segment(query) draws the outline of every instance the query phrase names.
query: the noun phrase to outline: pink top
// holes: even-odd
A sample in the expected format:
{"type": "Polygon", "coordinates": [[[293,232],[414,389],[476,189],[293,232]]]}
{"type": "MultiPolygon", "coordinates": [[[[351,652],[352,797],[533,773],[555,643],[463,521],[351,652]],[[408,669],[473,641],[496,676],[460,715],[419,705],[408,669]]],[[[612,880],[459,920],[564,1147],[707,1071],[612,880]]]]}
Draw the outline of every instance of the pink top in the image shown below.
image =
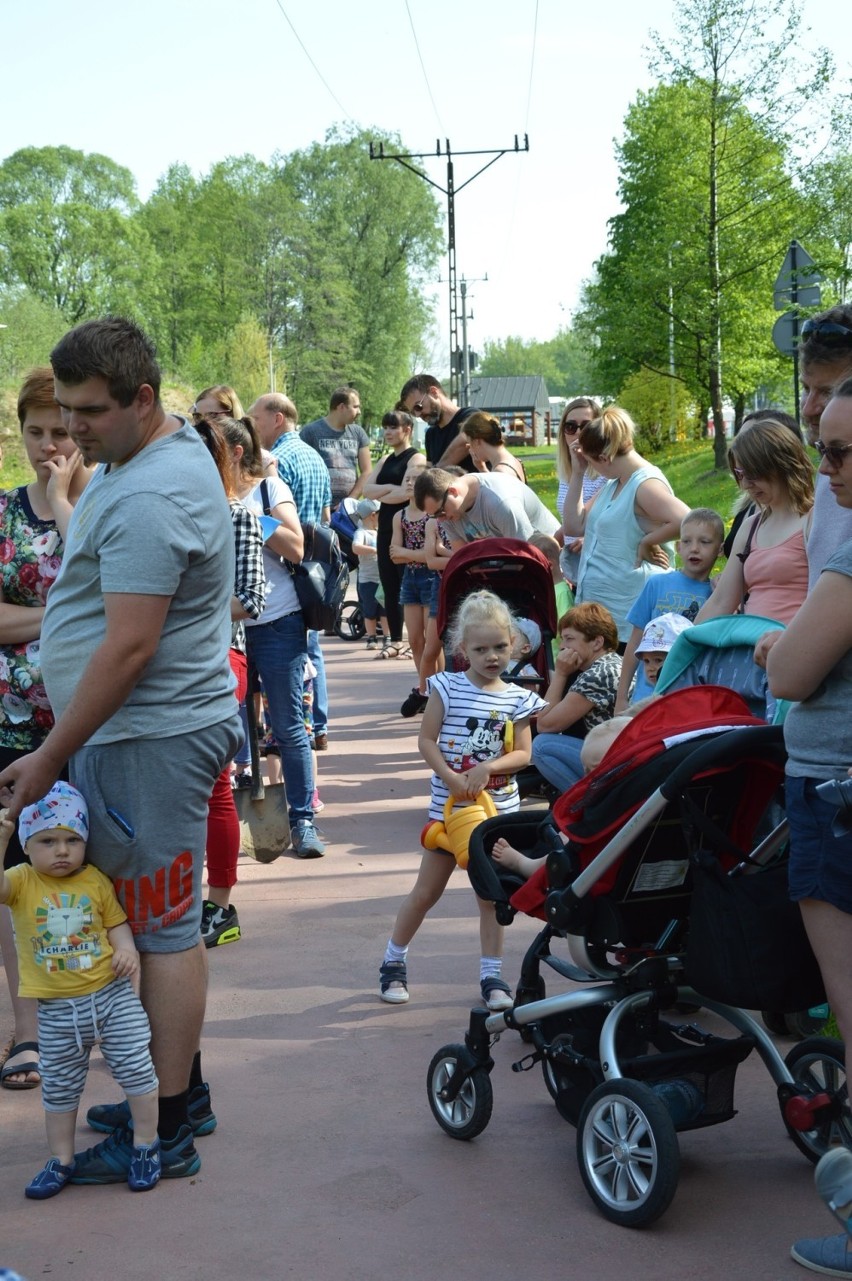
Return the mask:
{"type": "Polygon", "coordinates": [[[753,546],[743,565],[745,587],[749,593],[744,612],[772,619],[788,625],[804,601],[808,588],[808,563],[802,530],[800,529],[776,546],[763,549],[753,546]]]}

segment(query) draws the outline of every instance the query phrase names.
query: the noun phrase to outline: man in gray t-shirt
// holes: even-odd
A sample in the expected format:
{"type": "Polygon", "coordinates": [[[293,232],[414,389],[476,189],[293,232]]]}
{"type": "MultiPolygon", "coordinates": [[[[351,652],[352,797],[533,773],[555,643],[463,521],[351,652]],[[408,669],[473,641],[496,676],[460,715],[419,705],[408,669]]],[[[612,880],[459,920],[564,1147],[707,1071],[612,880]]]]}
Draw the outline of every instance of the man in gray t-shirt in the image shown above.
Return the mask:
{"type": "Polygon", "coordinates": [[[369,439],[365,431],[356,421],[360,413],[360,398],[358,392],[349,387],[340,387],[331,395],[329,412],[325,417],[305,425],[300,432],[300,439],[319,453],[328,468],[332,493],[332,506],[336,507],[347,496],[360,497],[364,480],[371,467],[369,439]]]}
{"type": "MultiPolygon", "coordinates": [[[[46,794],[67,762],[71,779],[89,802],[91,862],[110,877],[133,930],[141,962],[141,998],[151,1025],[152,1056],[159,1080],[159,1145],[163,1177],[192,1176],[200,1169],[188,1109],[211,1116],[208,1088],[202,1084],[199,1046],[206,999],[206,954],[199,934],[208,804],[214,784],[242,739],[229,661],[230,605],[234,587],[234,536],[222,482],[200,439],[186,421],[166,414],[159,399],[160,375],[151,343],[131,321],[110,317],[84,323],[66,335],[51,353],[56,399],[84,463],[102,464],[71,514],[62,569],[52,587],[41,627],[41,661],[56,724],[41,747],[0,771],[0,801],[13,816],[46,794]]],[[[123,1106],[98,1105],[96,1129],[115,1131],[105,1143],[76,1155],[72,1182],[106,1184],[127,1173],[134,1141],[123,1106]]]]}
{"type": "Polygon", "coordinates": [[[441,525],[454,547],[479,538],[500,537],[528,540],[533,531],[554,535],[560,523],[527,485],[512,477],[490,474],[455,476],[438,468],[430,468],[421,473],[415,482],[414,491],[415,503],[427,514],[441,518],[441,525]]]}

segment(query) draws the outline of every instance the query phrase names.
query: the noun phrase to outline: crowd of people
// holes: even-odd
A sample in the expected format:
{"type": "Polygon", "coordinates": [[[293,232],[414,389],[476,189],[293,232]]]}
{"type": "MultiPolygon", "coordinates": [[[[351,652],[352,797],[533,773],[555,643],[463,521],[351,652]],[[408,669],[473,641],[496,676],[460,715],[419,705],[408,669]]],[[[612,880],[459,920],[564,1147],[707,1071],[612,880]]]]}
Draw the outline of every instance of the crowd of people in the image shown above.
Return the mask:
{"type": "MultiPolygon", "coordinates": [[[[456,406],[434,375],[415,375],[382,420],[383,452],[374,464],[354,387],[335,389],[326,416],[301,428],[289,397],[268,392],[245,412],[234,389],[221,383],[200,391],[187,419],[164,412],[153,348],[135,324],[114,318],[84,323],[68,333],[20,389],[17,414],[34,480],[0,495],[0,695],[0,842],[4,854],[0,897],[15,913],[18,937],[38,938],[31,877],[60,882],[78,874],[86,852],[98,876],[99,967],[77,988],[47,949],[19,965],[9,911],[0,907],[0,940],[16,1018],[14,1044],[0,1074],[5,1089],[43,1088],[50,1159],[25,1190],[33,1199],[56,1195],[66,1184],[126,1181],[138,1191],[200,1168],[194,1140],[217,1124],[200,1061],[208,947],[240,939],[239,920],[231,901],[240,836],[232,790],[246,782],[246,723],[266,717],[270,758],[281,761],[294,854],[305,859],[322,856],[316,754],[329,749],[329,710],[321,636],[306,628],[293,581],[308,524],[325,524],[341,504],[353,519],[366,652],[383,660],[412,658],[417,676],[400,714],[422,717],[418,746],[432,773],[430,820],[484,798],[497,814],[518,808],[517,773],[532,763],[558,793],[573,785],[606,748],[622,717],[651,696],[671,645],[691,625],[744,612],[768,623],[753,653],[775,696],[795,703],[786,721],[792,896],[798,903],[842,1034],[852,1044],[852,994],[847,959],[852,939],[851,836],[838,835],[818,784],[845,778],[852,761],[847,712],[852,650],[846,602],[852,569],[852,309],[844,305],[804,322],[799,352],[809,441],[821,455],[817,475],[794,422],[771,410],[749,417],[729,446],[729,467],[742,499],[723,570],[713,577],[726,538],[723,516],[707,508],[687,509],[661,471],[639,454],[629,414],[585,396],[568,402],[558,428],[559,515],[555,517],[530,486],[496,416],[456,406]],[[540,549],[549,567],[559,622],[555,662],[535,665],[543,634],[536,620],[520,619],[490,590],[465,596],[445,638],[437,632],[442,573],[460,549],[483,538],[519,539],[540,549]],[[130,1059],[120,1067],[125,1102],[91,1108],[87,1119],[108,1137],[85,1153],[73,1153],[74,1119],[101,1003],[124,999],[138,973],[141,1006],[120,1006],[130,1059]],[[60,1000],[88,1000],[94,1022],[69,1069],[60,1000]],[[413,444],[416,417],[428,424],[422,451],[413,444]]],[[[407,948],[456,866],[449,850],[426,847],[414,887],[399,909],[380,967],[380,997],[397,1006],[409,1001],[407,948]]],[[[480,901],[480,995],[490,1010],[506,1009],[514,999],[501,971],[502,933],[489,904],[480,901]]],[[[833,1240],[797,1244],[799,1262],[848,1257],[833,1240]]]]}

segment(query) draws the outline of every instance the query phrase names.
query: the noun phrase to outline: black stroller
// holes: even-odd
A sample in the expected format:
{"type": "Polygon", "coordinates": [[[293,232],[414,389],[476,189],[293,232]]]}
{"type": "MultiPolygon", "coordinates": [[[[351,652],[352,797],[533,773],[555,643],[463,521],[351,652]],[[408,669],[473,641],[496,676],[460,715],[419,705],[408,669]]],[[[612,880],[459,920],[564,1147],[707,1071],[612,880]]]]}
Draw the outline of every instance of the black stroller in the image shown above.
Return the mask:
{"type": "Polygon", "coordinates": [[[583,1183],[605,1217],[622,1226],[645,1227],[664,1213],[676,1192],[679,1169],[678,1134],[733,1118],[736,1068],[756,1049],[776,1087],[783,1122],[797,1147],[814,1162],[834,1142],[852,1143],[842,1043],[816,1038],[800,1042],[783,1061],[771,1038],[746,1009],[801,1009],[824,998],[821,979],[795,907],[786,899],[786,821],[770,825],[785,762],[781,730],[758,721],[738,695],[710,684],[667,694],[650,704],[615,740],[599,767],[558,800],[552,814],[529,812],[487,820],[472,835],[469,874],[477,894],[494,902],[498,920],[508,925],[519,910],[544,918],[545,925],[525,954],[513,1009],[500,1014],[474,1008],[464,1043],[445,1046],[432,1058],[426,1082],[430,1107],[439,1125],[452,1137],[469,1140],[484,1131],[492,1112],[491,1045],[509,1029],[531,1048],[512,1068],[526,1072],[540,1063],[546,1085],[562,1117],[577,1128],[577,1157],[583,1183]],[[489,856],[497,836],[545,862],[528,882],[505,872],[489,856]],[[677,1016],[682,1003],[714,1012],[732,1026],[735,1036],[717,1036],[677,1016]],[[559,995],[546,997],[545,967],[576,985],[559,995]],[[567,959],[551,952],[554,942],[567,952],[567,959]]]}

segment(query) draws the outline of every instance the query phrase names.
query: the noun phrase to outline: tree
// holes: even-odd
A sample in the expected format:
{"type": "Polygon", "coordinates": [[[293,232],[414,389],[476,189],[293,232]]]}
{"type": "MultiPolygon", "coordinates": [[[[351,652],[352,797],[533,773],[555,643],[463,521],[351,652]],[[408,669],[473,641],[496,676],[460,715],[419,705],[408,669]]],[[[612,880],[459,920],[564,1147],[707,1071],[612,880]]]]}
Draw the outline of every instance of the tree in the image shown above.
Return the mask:
{"type": "Polygon", "coordinates": [[[0,331],[0,382],[18,382],[29,368],[47,363],[48,354],[68,328],[66,320],[56,307],[41,300],[25,290],[11,291],[0,291],[0,322],[6,327],[0,331]]]}
{"type": "Polygon", "coordinates": [[[610,251],[597,265],[597,275],[586,291],[581,326],[600,339],[598,364],[607,390],[615,391],[634,370],[645,367],[670,376],[672,367],[700,405],[710,404],[715,419],[715,465],[724,467],[723,386],[734,401],[773,377],[779,362],[769,343],[772,319],[771,285],[791,236],[801,233],[806,208],[793,180],[804,167],[794,146],[803,139],[798,111],[811,102],[810,129],[813,134],[813,105],[829,78],[829,56],[819,53],[805,74],[798,13],[790,2],[779,8],[768,0],[683,0],[677,16],[678,39],[666,45],[656,36],[657,64],[667,79],[632,105],[619,151],[622,212],[611,222],[610,251]]]}
{"type": "Polygon", "coordinates": [[[129,171],[103,155],[81,153],[65,146],[21,149],[0,164],[0,255],[7,283],[22,285],[45,304],[56,306],[70,325],[87,316],[111,310],[138,314],[141,285],[153,266],[148,242],[131,216],[137,205],[134,179],[129,171]]]}
{"type": "Polygon", "coordinates": [[[502,341],[486,341],[480,371],[482,376],[501,376],[505,377],[531,375],[544,377],[550,395],[568,398],[579,395],[588,395],[594,385],[591,354],[588,346],[574,330],[563,327],[554,338],[543,342],[532,341],[527,342],[516,336],[511,336],[502,341]]]}

